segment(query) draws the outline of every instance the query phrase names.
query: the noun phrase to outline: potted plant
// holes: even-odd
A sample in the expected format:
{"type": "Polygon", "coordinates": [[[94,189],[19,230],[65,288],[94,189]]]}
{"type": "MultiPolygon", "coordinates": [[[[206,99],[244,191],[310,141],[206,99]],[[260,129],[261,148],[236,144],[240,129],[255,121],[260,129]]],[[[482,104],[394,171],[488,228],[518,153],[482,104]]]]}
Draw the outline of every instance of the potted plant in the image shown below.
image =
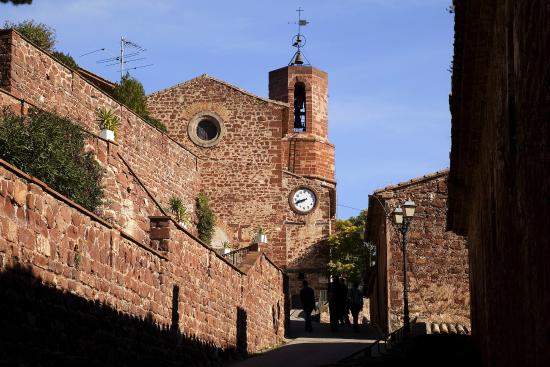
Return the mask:
{"type": "Polygon", "coordinates": [[[223,242],[223,253],[226,254],[232,251],[230,243],[228,241],[224,241],[226,242],[223,242]]]}
{"type": "Polygon", "coordinates": [[[99,108],[97,111],[97,117],[101,131],[99,136],[104,139],[109,141],[114,142],[117,134],[118,129],[120,125],[120,120],[118,116],[111,110],[106,108],[99,108]]]}
{"type": "Polygon", "coordinates": [[[169,209],[174,215],[176,220],[181,227],[187,228],[189,221],[189,216],[185,207],[181,199],[175,196],[170,198],[169,205],[169,209]]]}
{"type": "Polygon", "coordinates": [[[256,243],[266,243],[268,242],[267,237],[265,230],[261,227],[259,227],[257,231],[256,238],[256,243]]]}

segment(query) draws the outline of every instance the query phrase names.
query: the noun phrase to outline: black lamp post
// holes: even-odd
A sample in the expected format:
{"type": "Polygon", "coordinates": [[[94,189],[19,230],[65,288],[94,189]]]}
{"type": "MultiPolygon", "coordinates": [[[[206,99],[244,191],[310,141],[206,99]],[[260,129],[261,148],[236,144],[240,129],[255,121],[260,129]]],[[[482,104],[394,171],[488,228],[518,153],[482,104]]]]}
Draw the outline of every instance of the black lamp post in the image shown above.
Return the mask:
{"type": "Polygon", "coordinates": [[[408,336],[410,329],[410,323],[408,299],[407,261],[406,253],[407,239],[407,233],[414,215],[416,206],[414,202],[410,199],[409,199],[403,204],[404,210],[400,207],[395,208],[393,212],[393,219],[394,223],[402,235],[402,246],[403,268],[403,289],[404,311],[404,320],[403,335],[408,336]]]}

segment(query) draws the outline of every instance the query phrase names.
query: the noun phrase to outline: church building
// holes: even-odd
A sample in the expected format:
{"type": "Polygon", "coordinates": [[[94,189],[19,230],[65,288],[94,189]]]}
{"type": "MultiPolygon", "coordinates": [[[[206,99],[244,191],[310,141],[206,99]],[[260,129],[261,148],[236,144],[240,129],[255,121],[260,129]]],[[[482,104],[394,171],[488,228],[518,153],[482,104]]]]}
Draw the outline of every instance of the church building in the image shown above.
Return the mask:
{"type": "Polygon", "coordinates": [[[303,279],[307,279],[320,297],[327,286],[326,269],[328,254],[325,242],[330,233],[336,210],[336,184],[334,176],[334,146],[328,141],[328,76],[326,72],[303,63],[300,47],[289,65],[269,72],[269,98],[264,98],[206,74],[149,95],[147,102],[151,114],[165,124],[171,137],[198,157],[199,189],[208,195],[218,222],[211,246],[221,250],[229,245],[234,249],[246,247],[255,242],[258,232],[266,233],[268,243],[260,243],[261,248],[273,262],[288,273],[291,294],[295,300],[303,279]]]}

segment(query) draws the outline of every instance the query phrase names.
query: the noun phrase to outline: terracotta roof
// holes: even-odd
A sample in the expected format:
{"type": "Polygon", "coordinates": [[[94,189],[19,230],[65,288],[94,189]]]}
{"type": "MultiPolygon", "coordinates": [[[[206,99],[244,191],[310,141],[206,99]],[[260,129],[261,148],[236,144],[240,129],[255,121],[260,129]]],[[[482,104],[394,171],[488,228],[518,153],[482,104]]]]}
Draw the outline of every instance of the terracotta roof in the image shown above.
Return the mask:
{"type": "Polygon", "coordinates": [[[420,177],[414,178],[407,181],[392,185],[390,185],[380,189],[374,191],[374,194],[378,194],[389,191],[393,191],[403,189],[411,186],[417,184],[444,176],[448,175],[450,169],[446,168],[447,169],[440,170],[433,173],[427,174],[420,177]]]}
{"type": "Polygon", "coordinates": [[[208,79],[224,85],[240,92],[248,96],[264,101],[264,102],[276,104],[287,107],[290,105],[284,102],[274,100],[262,97],[254,94],[234,85],[220,79],[211,76],[207,74],[203,74],[201,75],[186,81],[164,89],[152,93],[147,97],[165,92],[184,85],[191,82],[196,80],[202,78],[208,79]]]}

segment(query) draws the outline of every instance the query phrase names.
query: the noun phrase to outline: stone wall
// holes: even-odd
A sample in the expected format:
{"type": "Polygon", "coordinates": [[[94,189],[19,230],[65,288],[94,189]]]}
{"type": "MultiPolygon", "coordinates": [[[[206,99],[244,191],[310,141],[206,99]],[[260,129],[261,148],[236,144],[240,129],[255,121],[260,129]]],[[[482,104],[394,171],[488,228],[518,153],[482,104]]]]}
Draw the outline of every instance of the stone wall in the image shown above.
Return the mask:
{"type": "Polygon", "coordinates": [[[313,189],[317,196],[319,205],[310,215],[301,215],[288,210],[285,220],[287,240],[287,271],[289,272],[290,292],[293,295],[299,294],[302,284],[299,274],[303,274],[305,278],[318,295],[319,290],[327,289],[327,277],[328,249],[325,241],[330,234],[334,208],[330,206],[335,204],[330,198],[335,189],[333,184],[324,181],[308,179],[285,171],[283,181],[285,189],[284,197],[287,198],[294,188],[304,186],[313,189]]]}
{"type": "Polygon", "coordinates": [[[104,184],[106,197],[105,205],[96,213],[90,213],[22,173],[2,163],[2,236],[0,240],[0,264],[4,270],[15,264],[30,266],[32,273],[43,283],[87,300],[104,302],[112,310],[136,317],[152,317],[152,321],[168,326],[177,313],[176,329],[187,335],[195,337],[221,350],[236,349],[254,352],[279,342],[284,331],[255,318],[258,313],[248,314],[254,296],[265,303],[284,305],[283,275],[277,268],[269,269],[264,265],[268,280],[262,278],[263,274],[247,277],[197,240],[193,229],[172,228],[172,237],[168,243],[151,240],[149,217],[165,214],[170,196],[181,196],[189,212],[193,213],[195,198],[200,189],[199,157],[188,149],[146,123],[139,117],[88,82],[77,72],[72,71],[13,31],[2,31],[0,35],[1,105],[23,114],[33,107],[58,113],[78,123],[88,134],[86,150],[92,151],[105,170],[104,184]],[[95,115],[98,106],[112,108],[122,119],[116,143],[110,143],[98,137],[99,130],[95,115]],[[248,305],[243,303],[245,287],[260,287],[260,291],[249,297],[248,305]],[[247,339],[247,325],[251,325],[250,334],[263,336],[247,339]],[[179,294],[180,302],[172,303],[174,294],[179,294]]]}
{"type": "Polygon", "coordinates": [[[486,366],[550,366],[549,332],[550,328],[550,274],[548,264],[550,257],[550,217],[548,213],[550,193],[550,123],[550,70],[548,61],[550,57],[550,8],[547,0],[483,0],[479,1],[455,1],[455,34],[451,104],[452,120],[452,142],[449,184],[449,228],[468,237],[470,252],[472,315],[472,332],[486,366]]]}
{"type": "Polygon", "coordinates": [[[281,328],[274,328],[273,323],[284,325],[284,311],[266,320],[266,313],[255,309],[258,304],[264,307],[284,307],[283,274],[262,256],[262,261],[251,268],[248,275],[234,268],[214,252],[170,224],[170,237],[163,251],[156,250],[138,241],[128,234],[70,201],[37,180],[0,161],[0,234],[0,264],[3,271],[18,264],[27,266],[41,282],[84,299],[98,301],[118,311],[136,317],[149,318],[156,323],[174,328],[187,337],[193,337],[224,350],[237,348],[244,336],[244,347],[251,353],[279,343],[285,331],[281,328]]]}
{"type": "MultiPolygon", "coordinates": [[[[121,192],[132,188],[123,186],[129,181],[124,178],[124,166],[129,165],[137,177],[163,207],[167,207],[170,196],[178,196],[182,199],[190,213],[194,213],[194,204],[199,188],[198,158],[166,135],[149,125],[131,111],[91,84],[77,72],[72,71],[54,59],[50,55],[34,46],[14,31],[1,31],[0,36],[0,57],[2,68],[7,70],[2,76],[0,83],[6,92],[20,101],[11,101],[12,107],[24,101],[22,113],[31,105],[69,118],[91,134],[92,140],[100,133],[95,111],[100,107],[110,108],[118,114],[121,120],[116,146],[110,145],[119,152],[103,163],[109,166],[111,171],[105,185],[109,194],[118,193],[112,197],[108,195],[106,211],[110,211],[112,216],[125,214],[133,216],[129,211],[141,212],[144,204],[139,196],[125,195],[121,192]]],[[[128,225],[125,229],[132,234],[135,228],[133,221],[127,221],[128,225]]],[[[145,216],[156,214],[150,211],[145,216]]]]}
{"type": "Polygon", "coordinates": [[[172,137],[202,158],[200,169],[202,190],[208,194],[218,219],[218,226],[233,245],[241,247],[250,245],[259,226],[267,232],[270,247],[266,248],[268,256],[280,266],[285,266],[285,237],[283,225],[283,214],[286,207],[281,197],[281,122],[285,105],[255,97],[235,87],[211,77],[204,75],[179,85],[153,94],[148,97],[148,107],[155,116],[166,124],[172,137]],[[215,146],[205,147],[195,145],[188,135],[188,124],[197,115],[205,112],[214,113],[223,125],[224,133],[215,146]]]}
{"type": "Polygon", "coordinates": [[[369,207],[367,236],[369,240],[376,244],[379,257],[376,289],[380,292],[387,288],[387,294],[378,293],[372,300],[371,307],[376,310],[373,314],[384,331],[394,330],[402,326],[403,304],[403,272],[401,236],[385,216],[382,206],[389,212],[409,198],[417,204],[415,216],[409,231],[407,248],[409,287],[409,306],[411,318],[418,317],[418,321],[459,323],[469,328],[470,323],[468,265],[468,250],[464,239],[446,230],[447,171],[442,171],[410,182],[376,191],[368,205],[376,205],[377,209],[369,207]],[[387,312],[387,317],[380,314],[387,312]],[[387,310],[382,309],[386,304],[387,310]]]}

